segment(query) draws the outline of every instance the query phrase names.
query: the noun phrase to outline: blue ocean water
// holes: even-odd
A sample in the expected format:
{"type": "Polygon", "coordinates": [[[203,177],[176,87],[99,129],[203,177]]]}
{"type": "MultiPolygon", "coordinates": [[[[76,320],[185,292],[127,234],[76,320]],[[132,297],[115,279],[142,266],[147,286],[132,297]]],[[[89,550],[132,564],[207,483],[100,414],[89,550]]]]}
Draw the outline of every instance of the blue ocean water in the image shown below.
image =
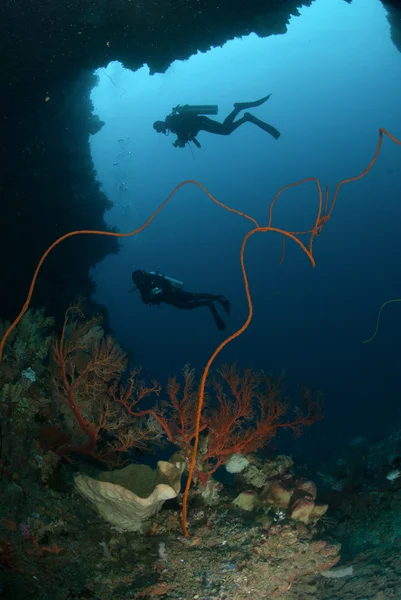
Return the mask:
{"type": "MultiPolygon", "coordinates": [[[[354,0],[351,5],[339,0],[320,0],[291,19],[287,34],[261,39],[254,35],[233,41],[183,62],[175,61],[166,73],[150,75],[146,65],[133,72],[114,62],[99,71],[99,84],[92,93],[95,111],[106,124],[92,139],[92,153],[99,180],[114,206],[106,216],[107,222],[125,232],[141,226],[181,180],[196,179],[220,201],[267,224],[269,204],[284,185],[312,176],[329,186],[331,199],[339,181],[359,174],[367,167],[375,152],[381,126],[401,140],[401,56],[392,43],[385,10],[376,0],[354,0]],[[156,134],[152,122],[165,117],[176,104],[218,104],[218,119],[223,121],[235,102],[255,100],[272,92],[269,102],[250,112],[282,131],[278,141],[251,124],[245,124],[228,137],[199,133],[200,148],[173,148],[174,138],[156,134]]],[[[255,313],[247,331],[225,348],[215,363],[230,362],[279,375],[284,368],[288,390],[295,402],[297,383],[318,387],[324,394],[324,420],[308,430],[296,446],[309,451],[334,449],[357,435],[378,439],[401,425],[401,303],[390,304],[383,312],[378,335],[370,344],[361,343],[373,334],[381,303],[401,295],[401,148],[385,137],[378,161],[364,179],[342,186],[333,215],[315,242],[315,269],[295,242],[287,241],[285,259],[280,265],[282,239],[277,233],[256,234],[249,242],[244,256],[255,313]]],[[[193,184],[181,189],[144,232],[123,241],[120,253],[107,258],[92,271],[97,285],[96,299],[108,307],[115,335],[132,353],[132,364],[142,365],[144,376],[163,382],[189,362],[201,372],[210,355],[225,336],[243,326],[248,310],[239,260],[240,245],[251,223],[217,206],[193,184]],[[227,332],[218,332],[208,310],[181,311],[168,306],[150,307],[143,304],[138,293],[130,293],[132,270],[157,270],[184,282],[185,290],[224,294],[231,300],[231,316],[226,318],[227,332]]],[[[275,206],[273,225],[288,230],[306,230],[314,225],[318,201],[316,185],[312,182],[284,191],[275,206]]]]}

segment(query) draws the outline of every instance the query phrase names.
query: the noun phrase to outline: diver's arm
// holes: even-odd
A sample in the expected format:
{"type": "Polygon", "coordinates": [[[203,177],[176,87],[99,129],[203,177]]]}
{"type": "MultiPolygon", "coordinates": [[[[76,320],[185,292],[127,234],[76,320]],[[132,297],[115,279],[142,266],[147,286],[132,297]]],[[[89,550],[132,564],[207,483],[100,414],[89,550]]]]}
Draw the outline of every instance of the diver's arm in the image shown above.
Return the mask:
{"type": "Polygon", "coordinates": [[[147,304],[151,304],[151,298],[150,291],[148,290],[141,292],[141,298],[143,303],[149,305],[147,304]]]}
{"type": "Polygon", "coordinates": [[[152,304],[160,304],[163,298],[163,291],[162,289],[158,287],[154,287],[149,289],[145,292],[141,294],[142,301],[147,305],[152,304]]]}
{"type": "Polygon", "coordinates": [[[182,139],[178,137],[177,138],[173,144],[174,147],[178,147],[181,148],[185,147],[186,143],[190,140],[185,141],[182,139]]]}
{"type": "Polygon", "coordinates": [[[163,291],[161,288],[157,287],[156,287],[152,289],[150,293],[150,297],[152,302],[157,303],[161,301],[163,295],[163,291]]]}
{"type": "Polygon", "coordinates": [[[201,148],[201,145],[197,139],[191,134],[190,134],[184,138],[182,137],[177,137],[176,141],[173,144],[174,147],[178,147],[182,148],[185,147],[186,143],[190,142],[191,141],[199,148],[201,148]]]}

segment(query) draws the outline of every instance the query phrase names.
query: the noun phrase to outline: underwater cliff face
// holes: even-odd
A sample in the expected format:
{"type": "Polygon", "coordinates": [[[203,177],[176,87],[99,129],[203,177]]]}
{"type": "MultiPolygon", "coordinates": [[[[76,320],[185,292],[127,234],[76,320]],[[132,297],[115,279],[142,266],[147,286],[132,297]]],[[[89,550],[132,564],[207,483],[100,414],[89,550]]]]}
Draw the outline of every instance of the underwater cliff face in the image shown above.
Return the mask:
{"type": "Polygon", "coordinates": [[[401,51],[401,8],[400,4],[398,0],[381,0],[388,13],[388,20],[390,25],[391,31],[391,37],[394,44],[395,44],[399,51],[401,51]]]}
{"type": "MultiPolygon", "coordinates": [[[[1,264],[0,312],[3,318],[13,318],[26,298],[27,286],[39,258],[49,244],[62,234],[75,229],[107,229],[103,217],[108,202],[95,179],[88,138],[93,131],[90,92],[96,81],[92,74],[95,69],[117,59],[134,70],[147,62],[153,71],[164,71],[175,58],[187,58],[198,50],[207,50],[212,45],[220,45],[230,38],[256,31],[261,35],[284,33],[288,19],[302,3],[293,0],[270,3],[267,10],[263,2],[224,1],[217,7],[215,2],[141,2],[77,0],[71,3],[46,0],[35,2],[6,0],[0,7],[3,94],[0,100],[2,118],[1,191],[3,232],[0,240],[1,264]]],[[[89,297],[95,290],[88,271],[105,256],[119,251],[116,239],[80,237],[70,244],[59,246],[56,255],[50,257],[41,275],[41,283],[33,299],[35,306],[46,305],[51,313],[60,319],[69,303],[78,295],[89,297]]]]}
{"type": "MultiPolygon", "coordinates": [[[[87,136],[92,133],[90,91],[94,83],[92,71],[116,59],[134,70],[147,62],[152,72],[163,72],[174,59],[184,59],[199,51],[223,44],[226,40],[253,32],[261,36],[285,33],[290,16],[299,14],[298,7],[311,5],[311,1],[277,0],[269,2],[233,0],[189,2],[185,1],[127,2],[123,0],[78,0],[71,2],[4,0],[0,6],[2,73],[3,91],[1,99],[1,167],[2,235],[0,241],[0,253],[8,259],[1,262],[1,278],[0,305],[3,318],[14,317],[25,298],[27,283],[42,252],[59,235],[77,228],[105,229],[103,214],[108,202],[95,180],[87,136]]],[[[36,307],[46,304],[54,315],[59,316],[77,293],[88,296],[94,291],[88,275],[89,269],[109,253],[118,252],[118,243],[110,238],[89,239],[82,238],[57,250],[57,258],[49,261],[42,275],[42,285],[33,298],[36,307]]],[[[383,2],[389,10],[394,40],[400,40],[399,3],[387,0],[383,2]]]]}

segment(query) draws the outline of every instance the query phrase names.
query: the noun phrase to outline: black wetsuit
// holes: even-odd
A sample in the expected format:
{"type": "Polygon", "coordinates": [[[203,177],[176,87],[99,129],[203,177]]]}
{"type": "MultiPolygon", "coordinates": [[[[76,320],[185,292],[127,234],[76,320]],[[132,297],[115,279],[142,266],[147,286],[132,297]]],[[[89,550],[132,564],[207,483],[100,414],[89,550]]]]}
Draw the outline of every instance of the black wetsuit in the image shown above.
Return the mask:
{"type": "Polygon", "coordinates": [[[230,305],[228,300],[223,296],[216,295],[205,293],[193,293],[178,289],[167,279],[160,272],[152,273],[141,272],[141,280],[140,282],[134,277],[135,271],[133,274],[133,280],[140,292],[142,300],[145,304],[156,305],[163,303],[168,304],[177,308],[190,310],[204,306],[209,308],[219,330],[223,330],[227,327],[217,311],[214,302],[215,301],[219,302],[223,307],[228,315],[230,311],[230,305]]]}
{"type": "Polygon", "coordinates": [[[268,96],[261,100],[250,103],[237,103],[234,109],[226,118],[222,123],[201,115],[186,113],[173,113],[165,118],[165,124],[168,130],[177,135],[177,140],[174,145],[180,147],[184,147],[187,142],[192,141],[200,148],[200,145],[196,138],[200,131],[205,131],[209,133],[220,135],[229,135],[244,123],[247,122],[253,123],[271,135],[276,139],[280,138],[280,133],[277,129],[261,120],[249,113],[245,113],[238,121],[233,121],[239,113],[246,108],[258,106],[266,101],[270,97],[268,96]]]}

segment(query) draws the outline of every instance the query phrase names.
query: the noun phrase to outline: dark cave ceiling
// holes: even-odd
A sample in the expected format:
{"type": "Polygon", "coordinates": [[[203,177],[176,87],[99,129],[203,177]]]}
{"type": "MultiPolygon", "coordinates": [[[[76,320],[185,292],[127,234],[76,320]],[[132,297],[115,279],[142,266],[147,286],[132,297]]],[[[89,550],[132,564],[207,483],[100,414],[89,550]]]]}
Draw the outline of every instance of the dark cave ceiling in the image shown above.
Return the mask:
{"type": "MultiPolygon", "coordinates": [[[[212,46],[222,45],[226,40],[254,32],[261,36],[285,33],[290,16],[297,15],[299,7],[311,5],[312,0],[194,0],[3,0],[0,9],[1,36],[2,80],[5,85],[6,97],[2,100],[25,104],[28,110],[35,107],[35,101],[57,89],[60,78],[66,80],[85,68],[93,70],[114,60],[119,60],[128,68],[135,69],[147,62],[152,72],[164,72],[173,60],[187,58],[199,50],[205,51],[212,46]]],[[[381,0],[389,12],[393,41],[401,50],[401,0],[381,0]]]]}
{"type": "MultiPolygon", "coordinates": [[[[33,269],[47,245],[60,235],[77,228],[106,229],[103,217],[107,202],[96,181],[90,155],[88,138],[91,131],[91,112],[90,91],[95,83],[94,70],[116,59],[128,68],[137,69],[147,62],[152,72],[164,72],[173,60],[187,58],[198,51],[205,51],[230,39],[254,32],[261,37],[285,33],[291,15],[298,15],[299,7],[311,5],[312,0],[2,0],[0,8],[1,35],[0,40],[2,74],[0,180],[2,235],[0,239],[0,314],[4,319],[15,316],[24,300],[33,269]]],[[[60,316],[75,295],[92,295],[93,285],[88,274],[91,267],[111,252],[118,252],[118,243],[112,238],[92,239],[86,237],[59,247],[46,263],[33,298],[34,305],[46,305],[51,313],[60,316]]],[[[397,0],[380,0],[387,9],[393,42],[401,50],[401,2],[397,0]]]]}

